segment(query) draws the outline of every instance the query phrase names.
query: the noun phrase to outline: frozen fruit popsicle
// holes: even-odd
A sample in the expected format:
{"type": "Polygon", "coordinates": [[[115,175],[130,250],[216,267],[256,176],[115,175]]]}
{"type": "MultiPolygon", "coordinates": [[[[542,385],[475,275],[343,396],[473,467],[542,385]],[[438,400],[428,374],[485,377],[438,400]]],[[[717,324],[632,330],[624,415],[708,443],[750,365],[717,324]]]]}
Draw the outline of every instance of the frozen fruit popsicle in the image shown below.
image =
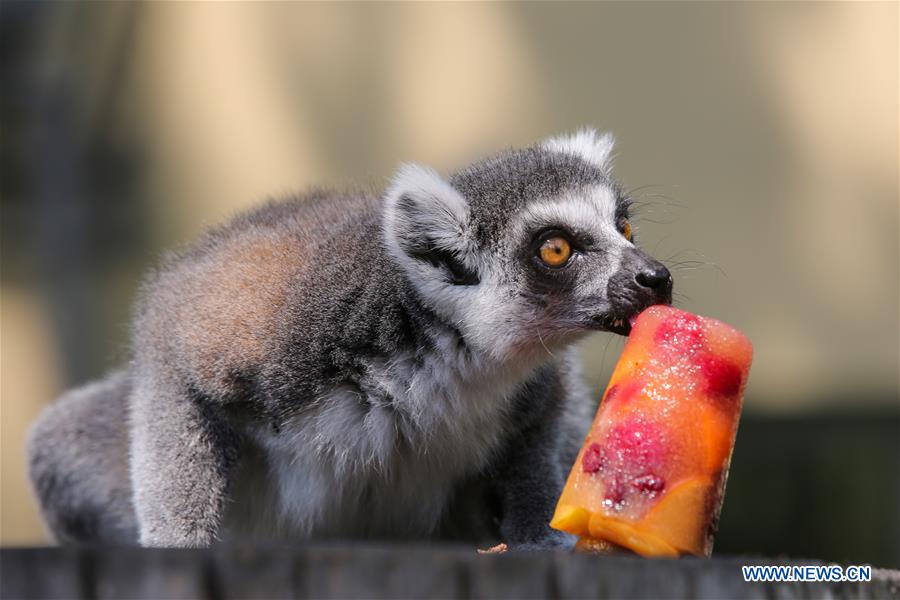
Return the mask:
{"type": "Polygon", "coordinates": [[[593,423],[557,505],[551,527],[580,536],[579,548],[602,548],[610,543],[646,556],[709,555],[717,523],[752,354],[752,346],[743,334],[726,324],[666,306],[653,306],[642,312],[636,320],[593,423]]]}

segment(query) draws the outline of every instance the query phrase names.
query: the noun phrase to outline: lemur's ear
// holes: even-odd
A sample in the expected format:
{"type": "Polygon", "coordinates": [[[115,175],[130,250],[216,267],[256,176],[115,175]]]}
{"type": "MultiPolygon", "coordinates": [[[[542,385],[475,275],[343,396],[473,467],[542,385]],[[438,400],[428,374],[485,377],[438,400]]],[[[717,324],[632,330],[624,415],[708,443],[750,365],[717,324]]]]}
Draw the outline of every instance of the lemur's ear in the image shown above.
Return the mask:
{"type": "Polygon", "coordinates": [[[599,134],[594,129],[584,128],[573,134],[554,137],[545,141],[542,146],[548,150],[575,155],[607,171],[611,170],[611,155],[614,145],[614,136],[610,133],[599,134]]]}
{"type": "Polygon", "coordinates": [[[440,268],[450,283],[461,284],[474,284],[475,279],[466,260],[471,247],[467,229],[469,218],[469,207],[463,196],[435,171],[429,168],[412,164],[402,165],[395,175],[386,195],[383,226],[385,239],[391,253],[405,265],[417,269],[421,267],[440,268]]]}

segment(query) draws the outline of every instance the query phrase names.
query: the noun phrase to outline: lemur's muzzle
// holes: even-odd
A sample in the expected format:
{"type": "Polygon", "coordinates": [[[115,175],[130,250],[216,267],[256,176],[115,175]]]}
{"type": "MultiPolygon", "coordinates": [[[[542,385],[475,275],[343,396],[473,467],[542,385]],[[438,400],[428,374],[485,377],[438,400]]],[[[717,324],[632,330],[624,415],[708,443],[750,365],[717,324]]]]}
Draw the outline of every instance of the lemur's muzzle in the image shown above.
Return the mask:
{"type": "Polygon", "coordinates": [[[641,288],[645,288],[655,294],[658,299],[664,303],[671,303],[671,298],[673,286],[673,279],[669,270],[662,264],[654,260],[650,264],[640,271],[634,277],[635,281],[641,288]]]}
{"type": "Polygon", "coordinates": [[[629,320],[651,305],[672,303],[673,278],[669,270],[660,262],[637,248],[628,248],[623,254],[619,269],[610,279],[607,288],[607,295],[610,305],[610,315],[614,320],[616,327],[609,328],[614,332],[626,335],[630,332],[629,320]]]}

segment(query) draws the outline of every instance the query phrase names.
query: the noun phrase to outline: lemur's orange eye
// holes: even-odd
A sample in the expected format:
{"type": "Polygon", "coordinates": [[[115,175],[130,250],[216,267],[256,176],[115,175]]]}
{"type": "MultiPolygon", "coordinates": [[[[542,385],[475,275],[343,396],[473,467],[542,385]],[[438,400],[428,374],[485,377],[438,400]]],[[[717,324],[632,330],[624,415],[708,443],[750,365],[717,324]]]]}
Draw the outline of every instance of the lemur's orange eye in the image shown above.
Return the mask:
{"type": "Polygon", "coordinates": [[[622,231],[623,235],[629,242],[632,241],[632,228],[629,222],[627,221],[626,220],[622,231]]]}
{"type": "Polygon", "coordinates": [[[562,237],[557,236],[546,239],[539,248],[539,258],[547,265],[553,267],[558,267],[564,265],[570,258],[572,251],[569,241],[562,237]]]}

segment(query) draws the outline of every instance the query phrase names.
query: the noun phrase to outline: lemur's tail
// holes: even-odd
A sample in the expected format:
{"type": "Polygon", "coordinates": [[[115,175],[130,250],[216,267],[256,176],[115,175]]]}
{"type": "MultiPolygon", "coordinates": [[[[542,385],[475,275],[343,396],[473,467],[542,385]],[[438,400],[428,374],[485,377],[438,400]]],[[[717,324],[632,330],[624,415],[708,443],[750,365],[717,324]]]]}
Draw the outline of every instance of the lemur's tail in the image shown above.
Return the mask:
{"type": "Polygon", "coordinates": [[[67,392],[56,402],[45,410],[30,429],[27,447],[30,479],[45,521],[56,539],[62,543],[106,543],[137,544],[137,526],[132,503],[129,469],[129,442],[127,410],[127,398],[131,388],[128,374],[120,370],[101,380],[67,392]]]}

